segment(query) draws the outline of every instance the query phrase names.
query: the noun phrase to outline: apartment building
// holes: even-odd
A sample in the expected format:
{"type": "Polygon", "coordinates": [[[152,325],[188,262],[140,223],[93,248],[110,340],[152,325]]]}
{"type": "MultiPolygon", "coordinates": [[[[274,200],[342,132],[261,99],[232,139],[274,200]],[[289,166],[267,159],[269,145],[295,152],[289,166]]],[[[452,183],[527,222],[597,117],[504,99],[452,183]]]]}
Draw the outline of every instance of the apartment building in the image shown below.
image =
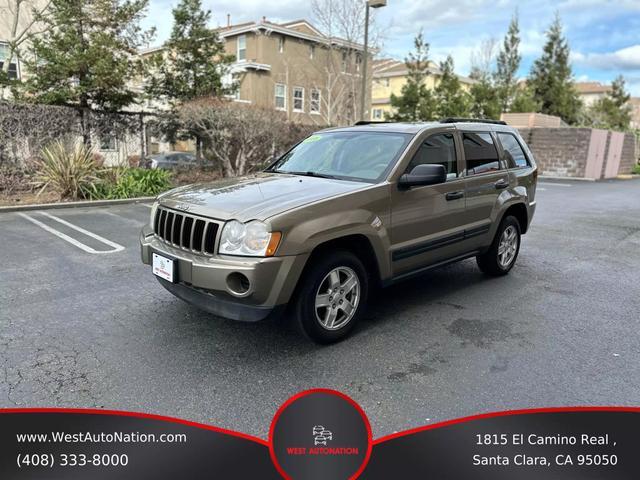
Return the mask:
{"type": "Polygon", "coordinates": [[[362,45],[339,38],[327,37],[306,20],[299,20],[283,23],[272,23],[264,18],[260,21],[227,26],[219,30],[220,37],[225,41],[227,53],[234,55],[236,59],[231,71],[241,85],[234,100],[283,111],[294,122],[337,125],[351,123],[359,119],[360,97],[362,80],[363,50],[362,45]]]}
{"type": "Polygon", "coordinates": [[[22,79],[27,74],[22,67],[20,60],[15,52],[11,55],[10,42],[20,43],[19,47],[23,51],[28,48],[28,43],[29,33],[36,31],[39,27],[34,17],[34,12],[39,12],[46,8],[50,2],[47,0],[25,0],[21,2],[17,2],[14,0],[0,0],[0,69],[3,69],[8,62],[9,66],[7,71],[11,79],[22,79]],[[24,40],[16,42],[17,39],[24,39],[24,40]]]}
{"type": "Polygon", "coordinates": [[[584,105],[587,107],[594,105],[597,101],[606,97],[612,90],[612,86],[602,84],[599,82],[576,82],[575,87],[578,94],[584,105]]]}
{"type": "MultiPolygon", "coordinates": [[[[226,52],[234,56],[235,60],[225,81],[230,83],[235,81],[239,86],[233,101],[283,111],[292,122],[322,125],[339,125],[352,123],[360,118],[360,95],[362,84],[363,46],[343,39],[326,36],[305,19],[282,23],[273,23],[264,18],[259,21],[226,26],[218,29],[219,36],[224,41],[226,52]]],[[[159,53],[162,47],[140,52],[144,55],[159,53]]]]}
{"type": "MultiPolygon", "coordinates": [[[[382,59],[374,61],[373,66],[373,74],[371,109],[371,121],[384,120],[386,114],[390,114],[393,109],[391,105],[391,95],[400,96],[403,87],[406,83],[409,72],[405,62],[392,59],[382,59]]],[[[430,62],[427,70],[429,74],[425,81],[427,88],[434,89],[438,83],[442,73],[438,66],[432,62],[430,62]]],[[[462,88],[468,91],[475,81],[467,77],[458,75],[459,80],[462,88]]]]}

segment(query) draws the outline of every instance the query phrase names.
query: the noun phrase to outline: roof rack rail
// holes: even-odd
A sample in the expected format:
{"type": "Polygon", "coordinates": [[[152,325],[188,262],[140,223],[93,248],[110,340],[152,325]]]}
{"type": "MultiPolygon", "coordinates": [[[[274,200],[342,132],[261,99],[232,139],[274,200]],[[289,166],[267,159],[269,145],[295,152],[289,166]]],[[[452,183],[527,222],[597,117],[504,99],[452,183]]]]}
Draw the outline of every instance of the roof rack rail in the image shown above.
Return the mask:
{"type": "Polygon", "coordinates": [[[387,124],[394,123],[396,122],[386,121],[369,121],[361,120],[363,121],[358,121],[353,125],[355,126],[359,126],[381,124],[387,124]]]}
{"type": "Polygon", "coordinates": [[[480,119],[464,118],[451,117],[445,118],[440,120],[440,123],[481,123],[490,124],[503,125],[507,125],[506,121],[487,119],[480,119]]]}

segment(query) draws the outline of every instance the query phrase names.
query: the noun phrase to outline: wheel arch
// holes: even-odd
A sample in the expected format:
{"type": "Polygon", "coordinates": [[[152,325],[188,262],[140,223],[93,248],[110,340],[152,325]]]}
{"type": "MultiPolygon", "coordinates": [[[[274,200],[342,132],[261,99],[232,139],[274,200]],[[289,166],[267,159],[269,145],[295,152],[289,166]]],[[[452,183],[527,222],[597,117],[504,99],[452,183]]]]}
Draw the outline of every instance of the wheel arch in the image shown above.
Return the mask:
{"type": "Polygon", "coordinates": [[[529,223],[528,212],[525,204],[521,202],[518,202],[507,207],[500,218],[500,224],[503,219],[510,215],[515,217],[517,219],[520,226],[521,234],[526,234],[528,229],[529,223]]]}
{"type": "Polygon", "coordinates": [[[311,252],[298,281],[298,284],[310,266],[326,252],[341,250],[349,251],[358,257],[363,263],[369,275],[369,280],[372,285],[381,285],[381,277],[380,266],[371,240],[365,234],[350,234],[327,240],[315,246],[311,252]]]}

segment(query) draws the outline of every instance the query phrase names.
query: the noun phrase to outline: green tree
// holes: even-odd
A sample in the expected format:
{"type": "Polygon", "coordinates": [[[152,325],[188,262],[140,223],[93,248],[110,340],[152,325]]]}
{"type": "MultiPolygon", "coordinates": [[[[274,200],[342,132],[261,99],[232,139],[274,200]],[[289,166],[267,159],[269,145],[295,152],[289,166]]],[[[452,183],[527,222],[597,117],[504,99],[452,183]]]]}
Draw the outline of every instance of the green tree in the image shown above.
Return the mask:
{"type": "MultiPolygon", "coordinates": [[[[201,0],[182,0],[173,10],[174,23],[170,37],[165,44],[162,52],[152,57],[150,68],[154,73],[146,89],[151,98],[160,98],[168,102],[175,111],[179,104],[203,97],[220,97],[234,92],[237,86],[231,83],[227,85],[222,81],[229,73],[230,64],[235,60],[234,56],[225,53],[224,44],[219,37],[217,31],[209,27],[211,16],[211,10],[203,10],[201,0]]],[[[166,126],[166,132],[169,137],[175,137],[178,126],[188,135],[196,139],[197,160],[201,162],[204,148],[203,140],[196,129],[190,128],[189,124],[170,121],[166,126]]]]}
{"type": "Polygon", "coordinates": [[[421,121],[432,120],[434,117],[434,105],[431,91],[427,88],[425,83],[429,74],[429,45],[424,39],[422,31],[414,39],[415,51],[410,53],[405,61],[408,70],[407,81],[402,88],[400,95],[392,94],[390,101],[394,113],[388,116],[387,118],[394,121],[421,121]]]}
{"type": "Polygon", "coordinates": [[[597,101],[589,110],[587,114],[590,119],[590,124],[596,127],[622,131],[629,130],[631,119],[631,108],[628,102],[631,98],[630,94],[626,91],[624,78],[620,74],[612,83],[612,90],[603,98],[597,101]]]}
{"type": "Polygon", "coordinates": [[[570,124],[577,124],[582,105],[574,86],[571,66],[569,62],[570,51],[568,43],[563,34],[560,17],[556,14],[555,19],[546,34],[547,39],[543,49],[543,55],[535,61],[532,67],[528,83],[531,87],[535,101],[539,104],[541,113],[558,116],[570,124]]]}
{"type": "Polygon", "coordinates": [[[536,99],[532,90],[528,84],[524,86],[519,86],[515,93],[513,101],[510,108],[510,112],[519,113],[523,113],[540,112],[540,105],[536,99]]]}
{"type": "Polygon", "coordinates": [[[483,76],[479,78],[475,78],[476,83],[471,86],[470,91],[470,98],[469,113],[472,118],[497,119],[500,117],[501,109],[497,91],[489,78],[483,76]]]}
{"type": "Polygon", "coordinates": [[[23,86],[29,100],[41,103],[78,106],[83,111],[91,108],[115,111],[137,102],[138,95],[128,81],[141,73],[141,63],[135,55],[138,49],[152,38],[153,31],[144,31],[140,25],[149,0],[52,0],[46,15],[38,19],[45,24],[44,33],[32,39],[31,54],[25,63],[28,71],[32,73],[23,86]]]}
{"type": "Polygon", "coordinates": [[[450,54],[446,60],[440,63],[441,76],[434,92],[436,104],[436,113],[438,118],[455,117],[465,117],[469,115],[470,103],[469,94],[462,90],[458,76],[454,73],[454,61],[450,54]]]}
{"type": "Polygon", "coordinates": [[[209,27],[211,16],[211,10],[203,10],[201,0],[182,0],[173,10],[174,22],[171,35],[164,45],[164,51],[152,59],[158,71],[148,86],[149,93],[156,96],[160,95],[171,102],[185,102],[201,97],[217,97],[233,92],[233,87],[223,85],[223,78],[228,74],[229,66],[234,60],[234,56],[225,54],[225,47],[216,30],[209,27]]]}
{"type": "Polygon", "coordinates": [[[509,112],[517,91],[517,74],[521,61],[521,56],[519,52],[519,46],[520,42],[518,18],[516,13],[512,18],[501,49],[497,57],[496,65],[495,82],[500,103],[500,107],[503,112],[509,112]]]}
{"type": "Polygon", "coordinates": [[[474,118],[496,119],[500,118],[501,110],[498,95],[493,81],[494,75],[493,71],[494,57],[494,52],[496,43],[493,38],[489,38],[481,43],[478,51],[473,53],[472,58],[472,68],[469,77],[476,81],[471,85],[470,92],[470,115],[474,118]]]}

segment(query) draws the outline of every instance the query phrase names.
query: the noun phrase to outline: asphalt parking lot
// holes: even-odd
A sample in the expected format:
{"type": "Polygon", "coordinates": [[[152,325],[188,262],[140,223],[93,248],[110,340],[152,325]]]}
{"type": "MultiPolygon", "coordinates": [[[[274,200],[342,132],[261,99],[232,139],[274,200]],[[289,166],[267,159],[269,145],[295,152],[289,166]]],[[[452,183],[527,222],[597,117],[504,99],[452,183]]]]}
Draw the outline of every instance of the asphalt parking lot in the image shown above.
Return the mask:
{"type": "Polygon", "coordinates": [[[530,233],[524,237],[519,262],[508,278],[492,279],[482,276],[472,259],[388,289],[377,298],[368,317],[349,340],[329,347],[315,346],[275,322],[246,324],[223,320],[201,312],[168,294],[153,278],[149,268],[139,263],[138,232],[149,217],[149,207],[142,204],[33,212],[0,214],[0,407],[89,407],[139,411],[183,418],[266,437],[271,417],[287,397],[307,388],[324,387],[342,390],[360,403],[368,414],[376,437],[425,424],[478,413],[518,408],[581,405],[639,405],[640,395],[640,180],[600,182],[540,183],[538,210],[530,233]]]}

